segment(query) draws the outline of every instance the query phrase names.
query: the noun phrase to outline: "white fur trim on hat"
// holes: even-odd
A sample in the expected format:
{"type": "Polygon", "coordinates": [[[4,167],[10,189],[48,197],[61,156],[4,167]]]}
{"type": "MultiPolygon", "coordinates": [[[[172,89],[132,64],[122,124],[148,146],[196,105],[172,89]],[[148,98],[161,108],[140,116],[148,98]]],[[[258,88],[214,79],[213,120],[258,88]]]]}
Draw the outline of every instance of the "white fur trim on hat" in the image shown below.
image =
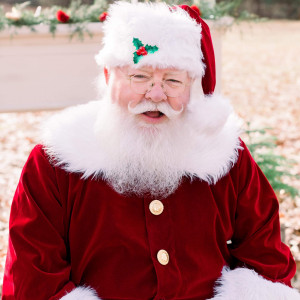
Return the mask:
{"type": "Polygon", "coordinates": [[[109,12],[109,16],[103,27],[104,34],[103,43],[103,48],[96,57],[96,60],[99,65],[110,67],[129,65],[132,67],[137,68],[144,66],[152,66],[156,68],[171,68],[171,67],[188,71],[191,77],[203,77],[205,65],[202,61],[203,56],[200,43],[202,27],[198,23],[189,16],[187,12],[180,8],[173,9],[164,3],[138,3],[134,4],[123,2],[118,2],[110,6],[109,12]],[[133,38],[139,39],[144,45],[157,46],[159,50],[141,57],[138,63],[134,64],[133,57],[136,48],[133,43],[133,38]]]}
{"type": "Polygon", "coordinates": [[[97,297],[96,292],[92,289],[88,287],[77,287],[69,293],[61,298],[60,300],[101,300],[99,299],[101,298],[97,297]]]}
{"type": "Polygon", "coordinates": [[[254,271],[246,268],[239,268],[232,270],[226,267],[222,270],[222,277],[218,280],[218,284],[215,289],[216,295],[209,300],[300,300],[300,295],[298,291],[283,284],[278,282],[275,283],[269,280],[265,279],[254,271]]]}

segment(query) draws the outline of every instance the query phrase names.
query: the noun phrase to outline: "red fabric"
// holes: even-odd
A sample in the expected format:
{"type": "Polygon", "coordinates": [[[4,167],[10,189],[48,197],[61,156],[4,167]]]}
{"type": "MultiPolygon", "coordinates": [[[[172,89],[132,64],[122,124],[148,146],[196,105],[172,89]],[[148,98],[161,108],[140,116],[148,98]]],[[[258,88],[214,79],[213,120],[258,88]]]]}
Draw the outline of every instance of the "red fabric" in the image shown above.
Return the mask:
{"type": "Polygon", "coordinates": [[[196,5],[191,5],[190,8],[191,8],[197,12],[197,15],[198,13],[201,18],[201,12],[198,6],[196,5]]]}
{"type": "Polygon", "coordinates": [[[47,299],[56,300],[78,285],[90,286],[96,290],[100,298],[105,300],[120,299],[136,300],[155,299],[168,299],[202,300],[212,297],[214,284],[225,264],[232,267],[245,264],[267,278],[289,284],[295,272],[295,264],[288,247],[281,243],[278,213],[278,204],[272,189],[246,149],[240,152],[238,161],[229,174],[213,185],[195,179],[192,184],[188,179],[184,180],[176,192],[165,199],[160,199],[164,205],[163,214],[156,216],[149,211],[149,203],[154,199],[120,196],[102,180],[81,180],[80,174],[68,173],[58,167],[51,166],[41,146],[37,146],[32,152],[22,172],[21,178],[13,202],[11,212],[9,246],[4,278],[3,293],[2,300],[43,300],[47,299]],[[164,266],[159,263],[156,256],[161,248],[169,252],[170,263],[164,266]],[[232,245],[227,245],[227,240],[232,240],[232,245]]]}
{"type": "Polygon", "coordinates": [[[203,61],[206,66],[204,75],[202,79],[202,85],[203,91],[205,95],[212,94],[214,91],[216,83],[216,78],[215,59],[213,46],[209,28],[208,26],[196,11],[187,5],[180,5],[179,7],[187,11],[191,18],[197,21],[198,24],[201,24],[202,28],[201,48],[203,55],[203,61]]]}

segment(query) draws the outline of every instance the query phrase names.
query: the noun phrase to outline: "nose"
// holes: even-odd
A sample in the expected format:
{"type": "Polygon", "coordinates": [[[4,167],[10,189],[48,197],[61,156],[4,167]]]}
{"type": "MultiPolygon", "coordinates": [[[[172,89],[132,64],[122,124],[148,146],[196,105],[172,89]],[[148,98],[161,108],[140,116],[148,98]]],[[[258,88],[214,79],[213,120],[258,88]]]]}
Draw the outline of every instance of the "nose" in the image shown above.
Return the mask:
{"type": "Polygon", "coordinates": [[[146,92],[145,97],[145,98],[154,102],[159,102],[165,100],[167,100],[167,96],[164,91],[162,86],[162,82],[154,82],[148,91],[146,92]]]}

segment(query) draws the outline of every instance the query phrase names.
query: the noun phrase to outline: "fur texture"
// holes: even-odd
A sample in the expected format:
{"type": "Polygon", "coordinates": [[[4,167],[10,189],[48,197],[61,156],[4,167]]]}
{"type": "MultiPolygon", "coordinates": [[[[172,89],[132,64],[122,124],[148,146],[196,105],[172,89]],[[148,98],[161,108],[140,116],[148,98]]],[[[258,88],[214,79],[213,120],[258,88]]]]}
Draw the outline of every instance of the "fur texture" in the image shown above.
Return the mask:
{"type": "Polygon", "coordinates": [[[97,63],[102,66],[111,67],[129,65],[132,67],[141,67],[147,65],[160,68],[167,68],[173,67],[179,69],[187,70],[191,77],[202,77],[204,73],[204,63],[202,62],[203,56],[200,45],[201,35],[201,26],[194,20],[182,9],[178,8],[174,10],[164,3],[135,3],[118,2],[115,4],[111,5],[108,14],[109,16],[103,27],[104,36],[103,41],[103,48],[96,57],[97,63]],[[138,38],[144,45],[158,46],[158,51],[142,57],[138,63],[134,64],[133,59],[133,55],[136,49],[132,42],[134,38],[138,38]]]}
{"type": "Polygon", "coordinates": [[[96,294],[96,293],[93,289],[86,287],[78,287],[66,295],[61,298],[60,300],[100,300],[99,296],[98,298],[96,294]]]}
{"type": "Polygon", "coordinates": [[[275,283],[271,281],[265,279],[254,271],[246,268],[239,268],[231,270],[227,267],[223,269],[221,278],[218,281],[217,287],[215,289],[215,296],[209,300],[300,300],[300,295],[298,291],[285,285],[278,282],[275,283]]]}
{"type": "Polygon", "coordinates": [[[228,101],[220,96],[215,95],[191,101],[183,115],[160,126],[152,127],[138,128],[136,121],[127,111],[124,115],[107,99],[82,105],[65,110],[51,118],[46,124],[44,132],[44,143],[47,153],[60,165],[68,171],[82,173],[83,178],[94,177],[101,177],[109,181],[114,188],[120,193],[132,192],[138,194],[148,191],[153,195],[167,196],[175,190],[183,177],[198,178],[212,184],[216,183],[220,178],[227,174],[237,159],[239,146],[239,125],[228,101]]]}

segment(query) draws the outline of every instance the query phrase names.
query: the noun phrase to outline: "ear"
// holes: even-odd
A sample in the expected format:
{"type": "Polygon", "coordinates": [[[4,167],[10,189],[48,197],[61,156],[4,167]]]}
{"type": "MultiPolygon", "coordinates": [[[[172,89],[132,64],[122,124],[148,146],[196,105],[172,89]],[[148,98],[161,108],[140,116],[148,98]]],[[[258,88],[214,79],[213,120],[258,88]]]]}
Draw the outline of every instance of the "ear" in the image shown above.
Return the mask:
{"type": "Polygon", "coordinates": [[[105,66],[104,69],[104,73],[106,84],[108,84],[110,75],[108,70],[105,66]]]}

